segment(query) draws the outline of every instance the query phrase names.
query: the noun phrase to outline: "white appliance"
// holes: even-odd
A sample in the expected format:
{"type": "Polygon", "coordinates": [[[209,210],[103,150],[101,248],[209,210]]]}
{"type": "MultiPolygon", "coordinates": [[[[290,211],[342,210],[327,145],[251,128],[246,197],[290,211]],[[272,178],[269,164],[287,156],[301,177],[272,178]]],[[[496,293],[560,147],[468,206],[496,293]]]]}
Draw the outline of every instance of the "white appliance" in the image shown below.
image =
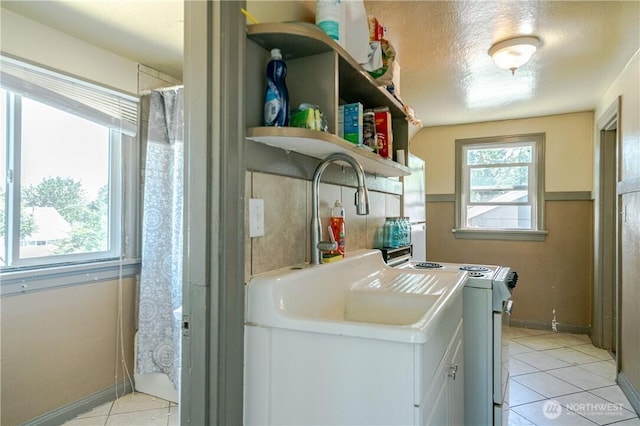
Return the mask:
{"type": "Polygon", "coordinates": [[[426,195],[425,176],[425,161],[414,155],[408,152],[407,159],[407,164],[410,170],[411,174],[402,178],[403,186],[403,193],[401,201],[401,216],[409,218],[411,225],[411,233],[412,255],[413,259],[426,260],[426,206],[425,199],[426,195]]]}
{"type": "Polygon", "coordinates": [[[464,371],[465,409],[465,425],[497,425],[508,424],[508,381],[509,377],[508,364],[507,341],[503,342],[502,329],[504,314],[510,314],[512,303],[510,299],[511,293],[517,282],[517,274],[508,267],[489,265],[473,265],[412,261],[399,265],[398,268],[452,270],[468,270],[468,277],[463,290],[464,371]]]}
{"type": "Polygon", "coordinates": [[[465,425],[497,425],[508,424],[508,343],[502,339],[502,326],[506,317],[505,313],[510,314],[512,303],[510,299],[511,293],[517,282],[517,274],[505,266],[426,262],[426,217],[425,162],[409,152],[407,162],[412,174],[403,178],[403,191],[401,215],[410,218],[412,229],[411,239],[413,251],[409,257],[383,251],[383,257],[389,265],[401,268],[423,269],[468,270],[468,276],[463,292],[463,314],[465,386],[465,425]]]}

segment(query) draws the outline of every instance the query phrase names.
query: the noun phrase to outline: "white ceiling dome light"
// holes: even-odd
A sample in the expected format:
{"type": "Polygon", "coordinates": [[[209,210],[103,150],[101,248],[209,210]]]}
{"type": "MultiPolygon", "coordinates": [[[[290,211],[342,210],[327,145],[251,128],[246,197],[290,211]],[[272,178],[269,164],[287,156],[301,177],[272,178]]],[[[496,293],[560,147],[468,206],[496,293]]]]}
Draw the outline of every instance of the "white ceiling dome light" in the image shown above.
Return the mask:
{"type": "Polygon", "coordinates": [[[488,52],[498,67],[510,70],[514,74],[516,69],[520,67],[530,60],[531,56],[535,53],[540,44],[540,39],[535,36],[522,36],[512,38],[496,43],[490,48],[488,52]]]}

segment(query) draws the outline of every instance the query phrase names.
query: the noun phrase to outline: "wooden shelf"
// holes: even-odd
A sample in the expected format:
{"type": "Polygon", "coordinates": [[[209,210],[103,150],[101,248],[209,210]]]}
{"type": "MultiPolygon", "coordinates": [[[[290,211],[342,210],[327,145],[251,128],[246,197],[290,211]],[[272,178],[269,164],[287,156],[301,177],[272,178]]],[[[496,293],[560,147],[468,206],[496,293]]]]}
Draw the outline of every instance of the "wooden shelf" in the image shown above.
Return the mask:
{"type": "Polygon", "coordinates": [[[251,49],[249,70],[256,70],[249,73],[247,87],[248,93],[264,94],[263,74],[256,71],[264,69],[265,53],[275,48],[280,49],[288,66],[288,85],[292,106],[304,102],[319,105],[322,109],[330,129],[329,133],[293,127],[258,127],[262,122],[258,107],[263,101],[253,97],[249,103],[247,117],[248,124],[247,139],[288,151],[292,151],[322,160],[332,153],[339,152],[350,154],[361,164],[366,173],[384,177],[397,177],[410,175],[409,168],[353,144],[337,136],[338,108],[341,103],[361,102],[365,109],[386,106],[391,111],[394,140],[394,153],[398,150],[408,151],[408,126],[402,104],[377,83],[347,51],[315,25],[307,23],[266,23],[247,26],[247,35],[251,49]]]}
{"type": "Polygon", "coordinates": [[[328,52],[335,51],[338,55],[340,97],[347,103],[356,102],[362,102],[365,108],[372,108],[382,106],[389,106],[393,118],[402,118],[406,116],[402,104],[377,83],[345,49],[316,26],[308,23],[267,23],[247,26],[247,36],[266,50],[277,48],[281,49],[285,60],[306,57],[328,52]]]}
{"type": "Polygon", "coordinates": [[[254,141],[288,151],[292,151],[312,157],[322,159],[335,152],[341,152],[353,156],[362,166],[367,173],[385,177],[393,177],[406,176],[410,174],[410,169],[389,159],[384,159],[377,154],[355,145],[331,133],[292,127],[254,127],[247,130],[247,138],[254,141]]]}

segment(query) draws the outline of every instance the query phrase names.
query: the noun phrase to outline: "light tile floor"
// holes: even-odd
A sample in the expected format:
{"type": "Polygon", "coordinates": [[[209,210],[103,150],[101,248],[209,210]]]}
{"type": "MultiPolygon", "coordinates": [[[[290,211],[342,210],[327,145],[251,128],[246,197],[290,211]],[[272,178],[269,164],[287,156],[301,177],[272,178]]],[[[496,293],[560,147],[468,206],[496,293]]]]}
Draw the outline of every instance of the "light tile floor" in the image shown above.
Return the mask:
{"type": "Polygon", "coordinates": [[[139,392],[135,392],[126,395],[112,402],[104,404],[65,423],[64,426],[177,426],[180,424],[179,417],[178,406],[174,403],[139,392]]]}
{"type": "Polygon", "coordinates": [[[615,382],[616,372],[615,362],[607,351],[594,347],[588,336],[509,327],[504,332],[508,339],[510,375],[509,392],[509,426],[524,425],[544,426],[549,425],[593,425],[640,426],[640,420],[628,401],[615,382]]]}
{"type": "MultiPolygon", "coordinates": [[[[535,425],[539,426],[554,425],[593,425],[640,426],[640,420],[615,381],[615,363],[609,353],[593,346],[588,336],[512,327],[505,330],[509,346],[510,374],[509,395],[510,409],[508,426],[535,425]]],[[[110,426],[114,425],[131,426],[145,425],[162,426],[179,426],[178,406],[167,401],[137,392],[96,408],[66,423],[65,426],[110,426]]]]}

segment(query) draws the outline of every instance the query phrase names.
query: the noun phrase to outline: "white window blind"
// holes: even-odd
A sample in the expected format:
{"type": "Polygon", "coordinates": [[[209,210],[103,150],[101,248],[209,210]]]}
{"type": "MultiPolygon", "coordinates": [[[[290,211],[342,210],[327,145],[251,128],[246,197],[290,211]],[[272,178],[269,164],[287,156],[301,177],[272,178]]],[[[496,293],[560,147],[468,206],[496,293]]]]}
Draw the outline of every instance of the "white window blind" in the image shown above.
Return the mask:
{"type": "Polygon", "coordinates": [[[12,92],[67,111],[119,131],[130,136],[135,136],[137,131],[138,98],[101,87],[58,73],[31,65],[4,55],[0,55],[0,86],[12,92]]]}

